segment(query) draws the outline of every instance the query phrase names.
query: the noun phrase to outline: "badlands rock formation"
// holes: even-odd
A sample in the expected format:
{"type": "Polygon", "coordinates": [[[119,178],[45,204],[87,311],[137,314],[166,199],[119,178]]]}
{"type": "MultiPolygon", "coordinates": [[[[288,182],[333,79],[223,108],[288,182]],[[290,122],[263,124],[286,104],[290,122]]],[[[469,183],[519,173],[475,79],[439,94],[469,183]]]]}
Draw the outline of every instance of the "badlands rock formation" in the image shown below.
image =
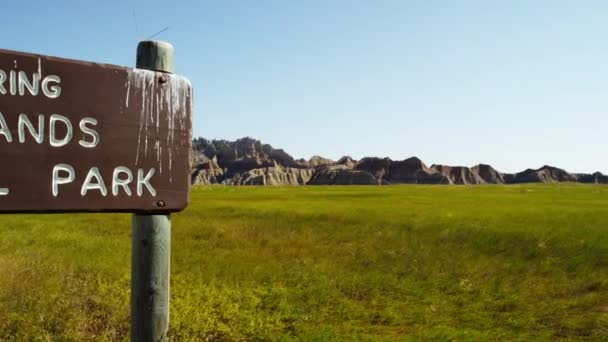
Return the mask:
{"type": "Polygon", "coordinates": [[[552,166],[546,165],[536,170],[528,169],[518,173],[510,175],[506,175],[505,180],[509,183],[543,183],[566,182],[576,182],[578,177],[575,175],[567,173],[566,171],[552,166]]]}
{"type": "Polygon", "coordinates": [[[571,182],[608,184],[608,177],[598,172],[591,174],[571,174],[562,169],[546,165],[538,169],[529,169],[513,174],[505,174],[484,163],[471,167],[462,166],[434,165],[428,166],[416,156],[398,162],[387,158],[368,157],[358,161],[346,156],[336,161],[319,156],[315,156],[308,160],[302,159],[297,160],[283,150],[278,149],[251,138],[245,138],[234,141],[218,140],[207,140],[199,137],[193,141],[193,157],[192,184],[253,185],[378,185],[401,184],[503,184],[571,182]]]}
{"type": "Polygon", "coordinates": [[[310,185],[379,185],[381,182],[368,172],[365,171],[355,170],[351,167],[344,165],[331,165],[318,168],[314,171],[313,176],[307,184],[310,185]]]}
{"type": "Polygon", "coordinates": [[[487,183],[480,175],[471,168],[459,166],[436,165],[432,165],[431,168],[444,175],[448,178],[451,184],[482,184],[487,183]]]}
{"type": "Polygon", "coordinates": [[[582,183],[603,184],[608,184],[608,176],[603,174],[599,172],[597,172],[593,174],[578,174],[576,175],[578,180],[578,182],[582,183]]]}
{"type": "Polygon", "coordinates": [[[472,172],[478,175],[485,183],[492,184],[501,184],[505,183],[504,175],[496,170],[492,166],[485,164],[479,164],[471,168],[472,172]]]}

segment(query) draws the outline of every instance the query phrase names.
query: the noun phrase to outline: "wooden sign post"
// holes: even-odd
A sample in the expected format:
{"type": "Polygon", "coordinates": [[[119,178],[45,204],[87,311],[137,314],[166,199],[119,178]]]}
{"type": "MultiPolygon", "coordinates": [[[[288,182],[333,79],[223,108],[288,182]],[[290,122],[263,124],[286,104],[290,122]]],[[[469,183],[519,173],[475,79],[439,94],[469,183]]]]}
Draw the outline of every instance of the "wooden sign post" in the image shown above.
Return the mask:
{"type": "Polygon", "coordinates": [[[169,339],[170,213],[183,210],[189,202],[190,178],[190,160],[192,144],[192,87],[187,79],[173,74],[173,47],[167,43],[156,41],[144,41],[138,45],[136,69],[10,51],[0,50],[0,213],[129,212],[133,213],[131,321],[133,341],[157,341],[169,339]]]}
{"type": "MultiPolygon", "coordinates": [[[[171,222],[169,214],[151,215],[143,215],[135,214],[133,218],[132,233],[132,271],[131,304],[131,341],[161,341],[168,340],[169,326],[170,281],[170,268],[171,222]]],[[[166,73],[173,73],[173,48],[169,43],[154,41],[144,41],[139,43],[137,50],[137,60],[136,67],[166,73]]]]}

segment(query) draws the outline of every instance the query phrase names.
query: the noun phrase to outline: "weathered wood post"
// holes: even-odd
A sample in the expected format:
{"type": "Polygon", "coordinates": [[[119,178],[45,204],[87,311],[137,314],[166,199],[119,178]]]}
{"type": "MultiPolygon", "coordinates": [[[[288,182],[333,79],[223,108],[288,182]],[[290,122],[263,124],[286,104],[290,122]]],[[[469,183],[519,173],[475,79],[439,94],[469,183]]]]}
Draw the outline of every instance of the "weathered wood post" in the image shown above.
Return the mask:
{"type": "MultiPolygon", "coordinates": [[[[131,341],[169,341],[170,268],[171,220],[170,215],[133,214],[132,223],[132,258],[131,303],[131,341]]],[[[136,68],[168,73],[173,73],[173,62],[174,50],[171,44],[159,41],[141,41],[137,48],[136,68]]]]}

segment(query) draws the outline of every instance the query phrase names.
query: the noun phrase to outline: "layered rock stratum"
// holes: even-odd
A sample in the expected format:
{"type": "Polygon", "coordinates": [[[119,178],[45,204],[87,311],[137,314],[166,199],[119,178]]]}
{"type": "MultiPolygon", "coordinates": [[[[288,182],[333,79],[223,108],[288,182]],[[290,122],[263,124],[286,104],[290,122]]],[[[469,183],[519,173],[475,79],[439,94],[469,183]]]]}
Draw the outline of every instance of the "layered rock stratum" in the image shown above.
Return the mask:
{"type": "Polygon", "coordinates": [[[428,167],[421,159],[414,157],[395,161],[388,158],[369,157],[358,160],[345,156],[336,161],[316,155],[308,160],[295,159],[285,151],[251,138],[244,138],[234,141],[197,139],[192,142],[194,151],[192,161],[193,167],[191,180],[193,184],[256,185],[379,185],[402,184],[461,184],[465,185],[492,184],[548,183],[571,182],[601,184],[608,184],[608,176],[598,172],[591,174],[573,174],[559,168],[546,165],[538,169],[527,169],[521,172],[512,174],[499,172],[490,165],[481,164],[471,167],[434,164],[428,167]]]}

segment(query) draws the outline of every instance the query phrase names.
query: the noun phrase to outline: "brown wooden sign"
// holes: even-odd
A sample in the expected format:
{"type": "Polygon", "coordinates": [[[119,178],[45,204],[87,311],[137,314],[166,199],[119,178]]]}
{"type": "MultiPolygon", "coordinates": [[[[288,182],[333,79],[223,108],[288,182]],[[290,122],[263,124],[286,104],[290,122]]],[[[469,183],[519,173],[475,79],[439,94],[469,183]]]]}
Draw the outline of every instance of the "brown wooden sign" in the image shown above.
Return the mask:
{"type": "Polygon", "coordinates": [[[175,212],[185,208],[189,200],[191,137],[192,90],[189,80],[170,74],[0,50],[0,212],[175,212]]]}

